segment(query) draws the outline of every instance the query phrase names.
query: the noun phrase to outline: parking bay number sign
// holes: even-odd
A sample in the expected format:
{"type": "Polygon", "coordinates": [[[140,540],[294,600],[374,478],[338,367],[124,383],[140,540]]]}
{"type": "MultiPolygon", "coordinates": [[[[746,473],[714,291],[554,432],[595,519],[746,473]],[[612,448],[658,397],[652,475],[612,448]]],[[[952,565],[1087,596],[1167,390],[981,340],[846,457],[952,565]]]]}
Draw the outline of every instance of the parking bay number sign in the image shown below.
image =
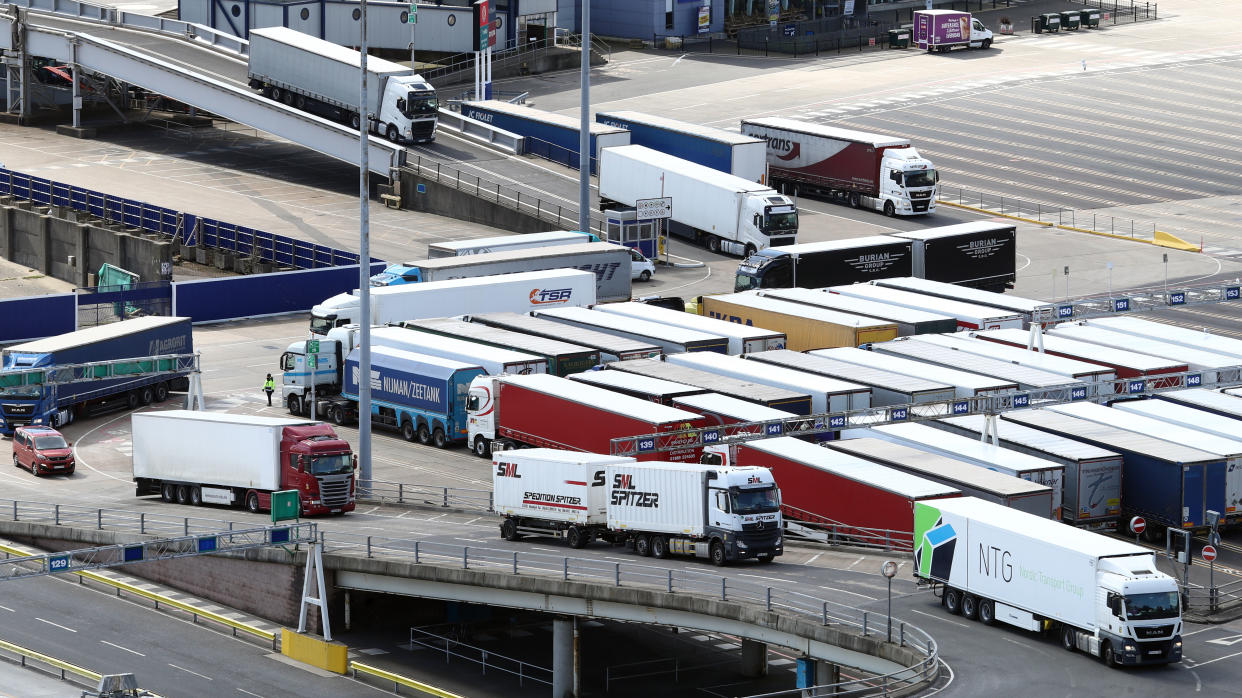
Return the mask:
{"type": "Polygon", "coordinates": [[[671,217],[672,197],[663,197],[659,198],[641,199],[636,200],[636,216],[638,220],[665,219],[671,217]]]}

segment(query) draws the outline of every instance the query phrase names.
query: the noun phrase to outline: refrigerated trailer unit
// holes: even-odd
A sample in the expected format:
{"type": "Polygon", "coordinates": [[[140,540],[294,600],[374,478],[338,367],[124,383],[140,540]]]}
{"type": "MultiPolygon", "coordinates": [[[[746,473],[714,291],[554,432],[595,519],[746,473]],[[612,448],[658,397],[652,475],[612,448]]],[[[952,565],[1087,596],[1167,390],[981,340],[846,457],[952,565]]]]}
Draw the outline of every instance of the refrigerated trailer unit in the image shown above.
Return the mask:
{"type": "Polygon", "coordinates": [[[844,380],[775,365],[749,361],[744,358],[717,354],[678,354],[666,356],[666,362],[698,369],[738,379],[810,394],[812,399],[811,408],[814,413],[838,412],[865,409],[871,406],[871,393],[868,387],[844,380]]]}
{"type": "Polygon", "coordinates": [[[975,356],[1035,368],[1084,383],[1087,387],[1087,397],[1093,399],[1101,395],[1112,394],[1117,376],[1114,369],[1098,364],[994,342],[988,342],[962,333],[921,335],[917,337],[920,341],[957,350],[975,356]]]}
{"type": "Polygon", "coordinates": [[[646,342],[659,346],[665,354],[684,352],[711,352],[726,353],[728,346],[728,339],[722,336],[685,328],[662,324],[629,316],[617,315],[587,308],[559,308],[555,309],[531,311],[535,317],[567,325],[624,337],[635,341],[646,342]]]}
{"type": "Polygon", "coordinates": [[[894,232],[889,235],[912,241],[913,270],[911,276],[989,291],[1000,292],[1013,287],[1016,276],[1016,224],[1009,222],[977,221],[953,225],[910,231],[894,232]]]}
{"type": "Polygon", "coordinates": [[[800,422],[790,422],[799,416],[790,412],[752,403],[729,396],[712,392],[705,392],[696,394],[674,397],[671,401],[671,406],[704,415],[708,426],[718,425],[724,427],[722,437],[726,440],[742,435],[759,433],[759,431],[740,428],[730,428],[730,425],[742,423],[774,422],[764,428],[765,435],[772,435],[776,433],[790,433],[798,430],[800,422]]]}
{"type": "Polygon", "coordinates": [[[1123,457],[1122,497],[1121,504],[1123,515],[1146,517],[1149,540],[1164,540],[1162,532],[1165,527],[1199,529],[1205,526],[1205,510],[1224,512],[1226,484],[1226,466],[1223,457],[1187,445],[1177,444],[1150,436],[1081,418],[1041,409],[1008,411],[1004,419],[1120,453],[1123,457]]]}
{"type": "Polygon", "coordinates": [[[1127,316],[1113,316],[1090,319],[1082,322],[1086,325],[1102,327],[1113,331],[1180,344],[1218,353],[1242,361],[1242,340],[1208,332],[1204,330],[1198,330],[1127,316]]]}
{"type": "Polygon", "coordinates": [[[871,342],[887,341],[897,336],[897,325],[891,322],[759,296],[754,291],[716,296],[703,296],[702,303],[704,314],[710,317],[746,325],[758,326],[783,332],[787,339],[786,348],[796,351],[846,346],[852,347],[871,342]]]}
{"type": "Polygon", "coordinates": [[[749,256],[740,263],[735,278],[735,291],[775,288],[818,288],[836,284],[859,283],[882,277],[912,274],[911,242],[884,235],[839,240],[785,245],[767,248],[749,256]]]}
{"type": "Polygon", "coordinates": [[[802,415],[812,414],[812,398],[807,391],[794,391],[721,375],[698,369],[655,359],[639,359],[628,361],[621,361],[608,364],[608,369],[630,372],[694,386],[740,399],[802,415]]]}
{"type": "MultiPolygon", "coordinates": [[[[462,116],[523,136],[525,152],[563,164],[574,169],[580,169],[580,143],[581,121],[577,118],[498,100],[464,101],[459,108],[462,116]]],[[[623,146],[630,144],[630,133],[624,129],[588,121],[590,173],[597,174],[603,150],[612,146],[623,146]]]]}
{"type": "Polygon", "coordinates": [[[1016,383],[980,374],[958,370],[857,348],[845,347],[808,352],[813,356],[821,356],[831,359],[885,370],[952,386],[958,398],[1001,394],[1018,390],[1016,383]]]}
{"type": "Polygon", "coordinates": [[[704,388],[622,371],[597,370],[568,376],[570,380],[602,388],[644,400],[668,406],[674,406],[673,401],[677,398],[707,392],[704,388]]]}
{"type": "MultiPolygon", "coordinates": [[[[1068,391],[1079,388],[1086,391],[1086,384],[1058,373],[1053,373],[1037,368],[1008,362],[979,355],[966,353],[913,337],[904,337],[887,342],[871,344],[871,351],[910,359],[949,368],[981,374],[1016,383],[1022,390],[1042,390],[1063,388],[1068,391]]],[[[1082,392],[1084,400],[1087,393],[1082,392]]]]}
{"type": "Polygon", "coordinates": [[[998,472],[991,471],[963,461],[912,447],[875,438],[856,438],[829,442],[828,447],[958,489],[965,496],[977,497],[1047,519],[1052,516],[1052,491],[1049,487],[998,472]]]}
{"type": "Polygon", "coordinates": [[[588,347],[599,352],[601,361],[606,362],[643,358],[659,358],[663,353],[661,347],[649,342],[641,342],[616,335],[567,325],[563,323],[533,317],[526,313],[485,313],[468,315],[463,318],[470,323],[567,342],[588,347]]]}
{"type": "MultiPolygon", "coordinates": [[[[1092,530],[1116,531],[1121,509],[1123,458],[1119,453],[999,418],[995,424],[999,446],[1060,464],[1065,468],[1062,491],[1062,522],[1092,530]]],[[[964,415],[927,421],[930,426],[973,439],[979,440],[986,432],[986,417],[982,415],[964,415]]]]}
{"type": "Polygon", "coordinates": [[[827,291],[926,311],[954,317],[957,321],[959,330],[972,330],[1014,328],[1019,330],[1025,325],[1022,316],[990,307],[869,284],[855,284],[846,286],[831,286],[827,291]]]}
{"type": "Polygon", "coordinates": [[[910,277],[874,279],[875,285],[899,289],[937,297],[1001,309],[1010,313],[1023,315],[1028,326],[1032,319],[1038,316],[1046,323],[1054,322],[1056,318],[1056,304],[1048,302],[980,289],[958,284],[910,276],[910,277]]]}
{"type": "Polygon", "coordinates": [[[593,234],[577,231],[550,231],[534,233],[505,235],[452,241],[434,242],[428,245],[428,259],[473,255],[532,248],[593,242],[600,241],[593,234]]]}
{"type": "Polygon", "coordinates": [[[727,353],[733,355],[784,348],[786,343],[786,337],[784,333],[753,326],[730,322],[700,315],[636,302],[597,304],[592,309],[607,313],[615,314],[725,337],[728,342],[727,353]]]}
{"type": "MultiPolygon", "coordinates": [[[[1162,375],[1184,373],[1189,369],[1185,362],[1160,358],[1134,351],[1125,350],[1058,336],[1043,336],[1042,342],[1045,353],[1098,364],[1113,369],[1119,380],[1114,391],[1124,394],[1128,392],[1126,381],[1130,379],[1149,379],[1153,387],[1162,388],[1182,387],[1183,383],[1182,377],[1161,378],[1162,375]]],[[[1012,328],[971,333],[974,337],[1002,344],[1025,348],[1030,340],[1030,333],[1012,328]]]]}
{"type": "Polygon", "coordinates": [[[871,388],[871,406],[906,405],[921,403],[952,401],[957,394],[953,386],[878,368],[789,350],[777,350],[747,355],[746,359],[823,376],[845,380],[871,388]]]}
{"type": "MultiPolygon", "coordinates": [[[[489,375],[548,373],[548,360],[541,356],[480,344],[475,342],[398,327],[372,328],[370,335],[373,345],[382,346],[441,357],[483,367],[489,375]]],[[[349,344],[351,350],[358,346],[357,329],[348,329],[351,337],[349,344]]],[[[341,328],[328,335],[332,339],[345,328],[341,328]]]]}
{"type": "Polygon", "coordinates": [[[1112,331],[1106,328],[1075,323],[1063,323],[1047,330],[1047,334],[1054,337],[1061,337],[1140,353],[1185,364],[1189,370],[1201,372],[1201,380],[1211,383],[1238,383],[1240,376],[1241,359],[1226,356],[1189,345],[1112,331]]]}
{"type": "Polygon", "coordinates": [[[421,320],[399,323],[402,328],[442,335],[494,347],[535,355],[547,359],[549,372],[559,376],[564,376],[588,370],[600,364],[600,352],[594,349],[553,339],[491,327],[453,318],[429,318],[421,320]]]}
{"type": "Polygon", "coordinates": [[[828,292],[823,289],[798,288],[794,289],[776,289],[760,291],[757,295],[873,318],[896,323],[899,336],[909,336],[933,333],[951,333],[957,331],[957,319],[951,316],[828,292]]]}
{"type": "Polygon", "coordinates": [[[645,147],[754,182],[764,182],[766,171],[766,143],[761,139],[726,130],[635,111],[596,112],[595,121],[607,126],[624,129],[630,133],[629,144],[645,147]]]}
{"type": "Polygon", "coordinates": [[[1242,419],[1242,398],[1232,393],[1215,391],[1204,389],[1188,389],[1163,392],[1157,395],[1158,399],[1164,400],[1232,418],[1242,419]]]}

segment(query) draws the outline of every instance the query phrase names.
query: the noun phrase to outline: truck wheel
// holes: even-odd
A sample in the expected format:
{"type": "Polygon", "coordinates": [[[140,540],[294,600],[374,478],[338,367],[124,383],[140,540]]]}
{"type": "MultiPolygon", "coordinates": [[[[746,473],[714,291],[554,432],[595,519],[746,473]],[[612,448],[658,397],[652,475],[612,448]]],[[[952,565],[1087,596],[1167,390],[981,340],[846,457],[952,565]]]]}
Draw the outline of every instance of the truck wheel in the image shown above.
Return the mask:
{"type": "Polygon", "coordinates": [[[127,407],[130,411],[135,409],[139,406],[140,398],[136,391],[130,391],[126,396],[127,407]]]}
{"type": "Polygon", "coordinates": [[[501,537],[507,541],[516,541],[521,537],[517,530],[517,525],[515,520],[511,518],[506,518],[501,522],[500,529],[501,537]]]}
{"type": "Polygon", "coordinates": [[[280,88],[273,86],[269,86],[266,91],[267,95],[271,100],[276,101],[280,101],[282,95],[282,91],[280,88]]]}
{"type": "Polygon", "coordinates": [[[293,106],[294,102],[294,95],[286,89],[282,96],[281,102],[287,106],[293,106]]]}
{"type": "Polygon", "coordinates": [[[486,439],[481,435],[477,435],[474,441],[474,445],[473,449],[476,456],[483,458],[488,458],[490,455],[490,449],[486,439]]]}
{"type": "Polygon", "coordinates": [[[971,594],[963,594],[961,602],[962,606],[962,617],[973,620],[977,618],[978,610],[978,598],[971,594]]]}
{"type": "Polygon", "coordinates": [[[201,490],[198,486],[189,487],[189,504],[192,506],[201,506],[202,502],[201,495],[201,490]]]}
{"type": "Polygon", "coordinates": [[[169,392],[169,388],[167,382],[158,382],[154,388],[154,399],[157,403],[162,402],[167,399],[169,392]]]}
{"type": "Polygon", "coordinates": [[[978,605],[978,620],[985,625],[991,625],[995,620],[995,615],[994,602],[988,599],[980,599],[978,605]]]}
{"type": "Polygon", "coordinates": [[[173,503],[177,498],[176,487],[169,484],[164,484],[161,488],[161,498],[166,502],[173,503]]]}
{"type": "Polygon", "coordinates": [[[298,94],[294,99],[294,107],[300,110],[305,110],[306,106],[306,98],[302,95],[298,94]]]}
{"type": "Polygon", "coordinates": [[[885,216],[889,217],[893,217],[895,214],[895,207],[892,201],[886,201],[884,205],[883,211],[885,216]]]}
{"type": "Polygon", "coordinates": [[[1101,659],[1105,666],[1112,668],[1116,668],[1118,665],[1113,646],[1111,642],[1105,642],[1101,649],[1101,659]]]}
{"type": "Polygon", "coordinates": [[[404,439],[411,442],[415,440],[416,434],[414,426],[411,421],[407,420],[402,423],[401,428],[401,434],[404,439]]]}
{"type": "Polygon", "coordinates": [[[720,238],[714,235],[708,234],[706,240],[706,247],[710,252],[719,253],[720,249],[720,238]]]}
{"type": "Polygon", "coordinates": [[[726,563],[726,558],[723,544],[719,541],[713,541],[710,546],[709,551],[711,561],[716,566],[724,566],[726,563]]]}
{"type": "Polygon", "coordinates": [[[149,405],[154,399],[154,392],[151,386],[146,386],[140,392],[140,400],[143,405],[149,405]]]}
{"type": "Polygon", "coordinates": [[[860,195],[855,192],[849,194],[849,205],[853,208],[858,208],[861,206],[861,202],[860,195]]]}
{"type": "Polygon", "coordinates": [[[647,270],[643,270],[640,274],[638,280],[642,282],[646,282],[650,280],[652,274],[647,270]]]}
{"type": "Polygon", "coordinates": [[[359,115],[356,113],[350,113],[348,119],[349,117],[349,124],[354,130],[358,130],[360,128],[360,124],[359,115]]]}
{"type": "Polygon", "coordinates": [[[253,491],[247,494],[245,502],[247,511],[254,513],[259,513],[260,509],[259,496],[253,491]]]}
{"type": "Polygon", "coordinates": [[[663,536],[653,536],[650,545],[653,557],[660,559],[666,559],[669,554],[668,545],[668,540],[663,536]]]}
{"type": "Polygon", "coordinates": [[[950,588],[945,590],[943,600],[943,604],[948,612],[953,615],[957,615],[961,613],[962,599],[962,591],[950,588]]]}
{"type": "Polygon", "coordinates": [[[571,526],[566,532],[566,538],[567,542],[571,548],[578,549],[583,548],[589,541],[589,535],[587,535],[577,526],[571,526]]]}
{"type": "Polygon", "coordinates": [[[1075,651],[1076,647],[1076,631],[1072,628],[1068,626],[1062,626],[1061,633],[1061,643],[1064,649],[1071,652],[1075,651]]]}
{"type": "Polygon", "coordinates": [[[287,399],[287,408],[289,413],[293,415],[298,415],[301,411],[301,401],[298,395],[290,395],[287,399]]]}
{"type": "Polygon", "coordinates": [[[181,485],[176,488],[176,497],[177,503],[183,505],[189,503],[189,486],[181,485]]]}
{"type": "Polygon", "coordinates": [[[332,422],[337,425],[342,426],[346,424],[347,418],[346,408],[341,405],[329,406],[329,416],[332,422]]]}
{"type": "Polygon", "coordinates": [[[984,39],[981,45],[981,49],[989,49],[992,44],[992,39],[984,39]]]}
{"type": "Polygon", "coordinates": [[[445,433],[442,428],[436,427],[432,434],[431,441],[433,446],[441,449],[446,448],[448,441],[445,433]]]}
{"type": "Polygon", "coordinates": [[[650,538],[645,535],[640,535],[634,539],[634,546],[635,552],[641,556],[647,557],[651,555],[651,547],[650,538]]]}
{"type": "Polygon", "coordinates": [[[417,439],[420,444],[427,445],[430,441],[430,431],[425,423],[417,425],[417,439]]]}
{"type": "Polygon", "coordinates": [[[400,143],[400,133],[396,125],[389,124],[386,130],[386,138],[393,143],[400,143]]]}

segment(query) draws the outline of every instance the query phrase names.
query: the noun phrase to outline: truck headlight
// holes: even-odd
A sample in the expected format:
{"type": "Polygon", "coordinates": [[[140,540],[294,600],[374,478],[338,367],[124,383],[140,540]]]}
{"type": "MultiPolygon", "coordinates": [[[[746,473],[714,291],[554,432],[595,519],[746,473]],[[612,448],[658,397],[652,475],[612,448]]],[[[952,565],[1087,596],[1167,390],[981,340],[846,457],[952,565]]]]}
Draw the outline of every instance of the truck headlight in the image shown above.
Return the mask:
{"type": "Polygon", "coordinates": [[[1124,645],[1124,651],[1132,653],[1137,651],[1136,645],[1128,643],[1124,645]]]}
{"type": "Polygon", "coordinates": [[[37,425],[42,423],[42,418],[34,418],[31,422],[31,424],[37,425]]]}
{"type": "Polygon", "coordinates": [[[1173,647],[1179,649],[1182,647],[1182,642],[1179,638],[1179,640],[1175,640],[1173,643],[1173,647]]]}
{"type": "Polygon", "coordinates": [[[743,541],[739,540],[737,542],[737,547],[740,548],[746,548],[748,547],[743,541]]]}

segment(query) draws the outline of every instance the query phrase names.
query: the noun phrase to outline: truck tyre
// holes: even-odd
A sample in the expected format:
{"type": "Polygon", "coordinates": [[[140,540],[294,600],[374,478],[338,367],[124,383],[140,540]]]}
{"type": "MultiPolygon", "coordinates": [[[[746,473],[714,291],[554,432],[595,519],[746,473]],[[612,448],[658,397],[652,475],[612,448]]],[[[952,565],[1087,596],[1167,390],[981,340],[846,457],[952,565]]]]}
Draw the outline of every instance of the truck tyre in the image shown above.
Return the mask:
{"type": "Polygon", "coordinates": [[[332,422],[337,425],[342,426],[346,424],[347,418],[346,407],[342,405],[334,405],[329,407],[329,416],[332,422]]]}
{"type": "Polygon", "coordinates": [[[994,601],[987,599],[980,599],[978,605],[978,620],[985,625],[990,625],[994,623],[995,619],[995,612],[994,601]]]}
{"type": "Polygon", "coordinates": [[[858,208],[861,206],[861,202],[860,195],[854,191],[849,194],[849,205],[853,208],[858,208]]]}
{"type": "Polygon", "coordinates": [[[1116,668],[1118,665],[1112,643],[1106,641],[1101,648],[1101,660],[1108,668],[1116,668]]]}
{"type": "Polygon", "coordinates": [[[1061,629],[1061,641],[1062,647],[1068,651],[1072,652],[1076,650],[1076,632],[1072,627],[1063,625],[1061,629]]]}
{"type": "Polygon", "coordinates": [[[663,536],[652,536],[650,545],[652,554],[656,559],[666,559],[669,555],[669,546],[667,538],[663,536]]]}
{"type": "Polygon", "coordinates": [[[401,434],[404,439],[411,442],[415,440],[416,436],[415,428],[412,422],[406,419],[401,425],[401,434]]]}
{"type": "Polygon", "coordinates": [[[977,619],[978,613],[978,598],[971,594],[964,593],[961,600],[962,612],[963,617],[973,620],[977,619]]]}
{"type": "Polygon", "coordinates": [[[400,135],[399,130],[395,124],[388,124],[386,131],[386,138],[393,143],[400,143],[400,135]]]}
{"type": "Polygon", "coordinates": [[[992,39],[984,39],[981,45],[981,49],[989,49],[992,44],[992,39]]]}
{"type": "Polygon", "coordinates": [[[578,549],[583,548],[589,541],[589,536],[584,533],[578,526],[571,526],[566,532],[566,539],[568,544],[571,548],[578,549]]]}
{"type": "Polygon", "coordinates": [[[448,444],[448,440],[443,429],[437,426],[432,433],[431,440],[433,446],[441,449],[446,448],[448,444]]]}
{"type": "Polygon", "coordinates": [[[895,207],[892,201],[886,201],[883,208],[884,215],[888,217],[893,217],[895,214],[895,207]]]}
{"type": "Polygon", "coordinates": [[[154,399],[157,403],[162,402],[167,399],[169,392],[169,388],[167,382],[158,382],[154,388],[154,399]]]}
{"type": "Polygon", "coordinates": [[[151,386],[147,386],[142,388],[139,395],[140,399],[142,405],[149,405],[154,399],[154,392],[151,386]]]}
{"type": "Polygon", "coordinates": [[[185,485],[179,485],[176,490],[176,498],[178,503],[183,505],[189,503],[189,487],[185,485]]]}
{"type": "Polygon", "coordinates": [[[138,393],[135,391],[129,391],[126,396],[126,402],[128,410],[135,410],[139,405],[140,399],[138,393]]]}
{"type": "Polygon", "coordinates": [[[726,563],[726,559],[724,547],[720,541],[716,540],[711,542],[709,549],[710,558],[714,566],[724,566],[726,563]]]}
{"type": "Polygon", "coordinates": [[[300,94],[294,97],[294,107],[300,110],[305,110],[307,101],[307,98],[300,94]]]}
{"type": "Polygon", "coordinates": [[[641,556],[647,557],[651,555],[651,547],[650,538],[645,535],[639,535],[634,540],[634,546],[635,552],[641,556]]]}
{"type": "Polygon", "coordinates": [[[708,234],[705,241],[705,245],[709,252],[720,253],[720,238],[714,235],[708,234]]]}
{"type": "Polygon", "coordinates": [[[501,537],[507,541],[513,541],[517,540],[521,537],[517,531],[517,525],[515,520],[511,518],[506,518],[501,522],[500,529],[501,537]]]}
{"type": "Polygon", "coordinates": [[[359,115],[356,113],[350,113],[348,116],[348,123],[354,130],[358,130],[360,128],[360,124],[359,115]]]}
{"type": "Polygon", "coordinates": [[[189,504],[192,506],[201,506],[202,502],[200,487],[196,486],[189,487],[189,504]]]}
{"type": "Polygon", "coordinates": [[[260,507],[259,498],[256,492],[251,491],[246,495],[245,503],[247,511],[254,513],[260,513],[260,507]]]}
{"type": "Polygon", "coordinates": [[[289,90],[285,90],[282,96],[281,100],[284,105],[289,106],[293,106],[294,102],[294,95],[289,90]]]}
{"type": "Polygon", "coordinates": [[[961,613],[962,599],[962,592],[953,588],[949,588],[944,591],[943,603],[947,611],[952,615],[958,615],[961,613]]]}
{"type": "Polygon", "coordinates": [[[650,280],[652,274],[647,270],[643,270],[640,274],[638,280],[642,282],[646,282],[650,280]]]}
{"type": "Polygon", "coordinates": [[[475,455],[482,458],[488,458],[490,455],[490,449],[487,440],[481,435],[476,435],[473,448],[475,455]]]}
{"type": "Polygon", "coordinates": [[[177,500],[176,486],[169,484],[164,484],[161,488],[161,497],[163,501],[171,503],[177,500]]]}
{"type": "Polygon", "coordinates": [[[287,399],[287,408],[289,413],[293,415],[298,415],[301,411],[301,401],[298,395],[289,395],[287,399]]]}
{"type": "Polygon", "coordinates": [[[282,95],[282,91],[280,88],[273,86],[269,86],[266,91],[268,98],[274,101],[280,101],[282,95]]]}
{"type": "Polygon", "coordinates": [[[431,439],[430,431],[425,423],[420,423],[417,428],[417,439],[420,444],[427,445],[431,439]]]}

